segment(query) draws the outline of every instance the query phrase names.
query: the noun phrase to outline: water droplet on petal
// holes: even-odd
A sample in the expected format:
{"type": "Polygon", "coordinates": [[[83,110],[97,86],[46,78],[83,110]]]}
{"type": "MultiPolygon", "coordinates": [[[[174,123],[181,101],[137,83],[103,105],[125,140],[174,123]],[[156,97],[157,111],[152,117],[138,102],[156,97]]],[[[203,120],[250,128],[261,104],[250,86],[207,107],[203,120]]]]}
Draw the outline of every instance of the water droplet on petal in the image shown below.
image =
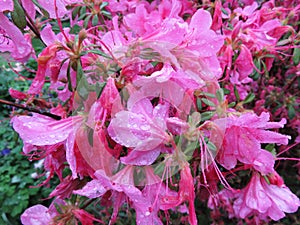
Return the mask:
{"type": "Polygon", "coordinates": [[[144,124],[140,126],[140,129],[144,131],[146,131],[150,129],[150,125],[146,124],[144,124]]]}

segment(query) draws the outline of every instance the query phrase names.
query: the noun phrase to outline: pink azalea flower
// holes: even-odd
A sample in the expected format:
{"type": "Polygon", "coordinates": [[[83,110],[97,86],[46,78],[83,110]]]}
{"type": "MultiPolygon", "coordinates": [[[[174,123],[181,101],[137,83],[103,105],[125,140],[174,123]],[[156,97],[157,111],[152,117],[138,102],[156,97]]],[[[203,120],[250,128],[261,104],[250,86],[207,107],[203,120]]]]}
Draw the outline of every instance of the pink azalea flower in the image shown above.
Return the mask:
{"type": "Polygon", "coordinates": [[[13,11],[14,7],[14,5],[13,0],[0,0],[0,12],[9,11],[13,11]]]}
{"type": "Polygon", "coordinates": [[[10,52],[12,57],[16,60],[18,61],[25,62],[29,58],[32,53],[32,47],[29,40],[25,37],[19,29],[0,11],[0,52],[6,52],[6,51],[10,52]]]}
{"type": "Polygon", "coordinates": [[[300,204],[298,197],[291,192],[286,186],[281,186],[270,184],[268,184],[266,180],[257,173],[254,173],[248,185],[237,194],[237,199],[234,201],[233,208],[236,216],[240,218],[245,218],[252,215],[258,215],[262,219],[266,221],[268,217],[276,221],[284,217],[286,213],[291,213],[296,212],[300,204]]]}
{"type": "Polygon", "coordinates": [[[264,112],[259,116],[252,113],[247,113],[243,114],[239,117],[230,117],[215,121],[216,123],[220,122],[227,125],[222,146],[218,154],[218,159],[222,166],[223,166],[227,169],[231,169],[235,167],[238,160],[243,163],[254,166],[252,167],[264,174],[273,173],[274,169],[275,157],[268,151],[261,149],[261,143],[274,143],[286,145],[291,137],[271,131],[267,131],[266,129],[277,128],[283,127],[286,121],[285,118],[279,122],[269,122],[269,114],[264,112]]]}
{"type": "MultiPolygon", "coordinates": [[[[49,65],[48,63],[55,57],[58,50],[58,44],[52,44],[44,49],[42,53],[39,56],[37,62],[38,60],[38,67],[35,78],[34,79],[28,91],[28,94],[39,94],[39,93],[44,85],[46,73],[46,69],[47,70],[49,65]]],[[[51,77],[55,76],[57,80],[57,75],[51,75],[51,77]]]]}
{"type": "Polygon", "coordinates": [[[218,35],[212,30],[210,28],[212,24],[212,19],[210,15],[207,11],[200,9],[195,13],[192,17],[185,36],[184,41],[179,48],[174,50],[176,57],[180,59],[180,65],[184,71],[190,71],[190,74],[194,74],[194,76],[199,76],[204,81],[211,81],[216,79],[220,77],[222,72],[219,61],[218,60],[216,54],[222,46],[224,42],[224,38],[220,35],[218,35]],[[195,60],[196,57],[199,60],[195,60]]]}
{"type": "Polygon", "coordinates": [[[134,167],[131,166],[127,166],[111,177],[108,177],[103,170],[99,170],[94,173],[96,179],[89,182],[80,190],[73,191],[76,194],[86,196],[90,198],[96,198],[104,195],[108,190],[112,191],[115,197],[113,205],[114,205],[114,211],[110,223],[113,223],[115,221],[119,207],[123,204],[126,198],[128,198],[130,204],[136,211],[138,215],[136,221],[138,225],[144,224],[148,217],[152,218],[150,215],[152,211],[151,206],[152,206],[148,199],[144,197],[142,193],[139,189],[135,187],[134,182],[133,175],[134,167]],[[144,220],[141,220],[142,216],[144,216],[144,220]]]}
{"type": "Polygon", "coordinates": [[[188,212],[189,216],[188,215],[189,223],[192,225],[197,225],[197,217],[196,215],[194,202],[195,198],[194,183],[194,179],[191,173],[191,171],[188,163],[184,163],[180,172],[179,192],[178,192],[177,196],[171,195],[166,195],[161,201],[161,208],[164,209],[169,209],[179,205],[186,201],[187,201],[189,206],[188,208],[188,212]]]}
{"type": "Polygon", "coordinates": [[[122,162],[127,164],[144,165],[151,165],[164,148],[164,143],[168,143],[170,137],[168,133],[166,133],[166,124],[165,119],[168,117],[169,103],[159,104],[153,107],[149,99],[144,98],[133,105],[129,105],[129,111],[124,110],[117,113],[113,119],[112,119],[108,128],[108,132],[110,136],[115,142],[128,148],[133,148],[133,151],[129,153],[129,155],[121,159],[122,162]]]}
{"type": "Polygon", "coordinates": [[[254,68],[254,65],[251,52],[250,51],[246,46],[242,44],[240,47],[240,53],[237,58],[235,62],[235,66],[240,76],[239,75],[239,80],[242,80],[248,77],[252,72],[254,68]]]}
{"type": "Polygon", "coordinates": [[[68,12],[66,8],[67,3],[63,0],[46,0],[48,1],[38,0],[39,4],[49,13],[49,17],[52,18],[61,18],[68,12]]]}
{"type": "Polygon", "coordinates": [[[23,225],[31,225],[35,224],[42,225],[48,225],[51,223],[52,217],[48,210],[48,208],[42,205],[38,204],[27,209],[25,211],[21,216],[21,221],[23,225]]]}
{"type": "MultiPolygon", "coordinates": [[[[179,107],[188,91],[190,89],[194,90],[202,85],[198,79],[194,77],[191,77],[183,71],[179,70],[175,71],[169,63],[165,63],[161,70],[156,71],[149,76],[137,76],[133,82],[133,85],[139,88],[139,90],[132,93],[127,103],[131,105],[137,102],[146,97],[159,97],[167,101],[176,107],[179,107]]],[[[189,99],[184,100],[192,103],[192,97],[189,99]]],[[[183,110],[189,112],[188,108],[183,110]]]]}
{"type": "Polygon", "coordinates": [[[44,146],[53,145],[59,143],[64,143],[66,148],[66,157],[73,175],[73,179],[77,177],[76,161],[74,149],[75,135],[76,131],[81,125],[83,120],[83,116],[75,116],[64,119],[58,121],[51,118],[34,113],[33,116],[17,116],[12,119],[13,127],[19,134],[23,141],[25,143],[37,146],[44,146]]]}
{"type": "Polygon", "coordinates": [[[60,199],[55,199],[52,203],[49,208],[41,205],[36,205],[29,208],[21,215],[21,221],[23,225],[39,225],[62,224],[78,224],[78,221],[80,221],[82,225],[93,225],[94,220],[103,224],[103,221],[95,218],[95,217],[84,210],[77,207],[71,204],[68,204],[64,201],[60,199]],[[57,208],[61,209],[58,213],[57,208]]]}

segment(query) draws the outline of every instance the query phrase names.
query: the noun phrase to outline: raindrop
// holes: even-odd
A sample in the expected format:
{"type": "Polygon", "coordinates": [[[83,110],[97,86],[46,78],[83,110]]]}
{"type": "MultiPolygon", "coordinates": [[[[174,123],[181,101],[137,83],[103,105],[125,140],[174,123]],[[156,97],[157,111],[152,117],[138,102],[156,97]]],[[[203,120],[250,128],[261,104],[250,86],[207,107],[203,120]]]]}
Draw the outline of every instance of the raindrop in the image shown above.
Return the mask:
{"type": "Polygon", "coordinates": [[[150,129],[150,125],[146,124],[144,124],[140,126],[140,129],[144,131],[146,131],[150,129]]]}

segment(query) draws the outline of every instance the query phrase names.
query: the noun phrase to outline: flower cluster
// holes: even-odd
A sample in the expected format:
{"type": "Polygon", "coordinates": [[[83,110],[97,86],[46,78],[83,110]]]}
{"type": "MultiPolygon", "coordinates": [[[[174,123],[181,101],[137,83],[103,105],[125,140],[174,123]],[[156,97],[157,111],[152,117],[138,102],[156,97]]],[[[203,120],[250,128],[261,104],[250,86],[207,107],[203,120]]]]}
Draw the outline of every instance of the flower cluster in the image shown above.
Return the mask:
{"type": "Polygon", "coordinates": [[[293,25],[299,18],[300,7],[293,1],[287,1],[278,7],[272,0],[263,3],[254,1],[206,1],[202,4],[187,0],[129,1],[125,0],[89,1],[46,0],[30,1],[26,0],[18,1],[6,0],[0,7],[0,51],[9,51],[11,59],[24,63],[33,58],[38,64],[30,88],[24,93],[11,89],[12,96],[27,105],[50,110],[47,114],[35,111],[26,115],[15,115],[12,119],[13,127],[25,144],[22,151],[32,159],[44,159],[44,168],[47,172],[46,185],[53,176],[59,176],[60,183],[49,196],[55,199],[49,209],[41,205],[31,207],[25,211],[21,218],[23,224],[71,224],[117,223],[119,210],[125,207],[135,210],[136,224],[163,224],[171,221],[173,212],[183,214],[180,222],[195,225],[200,217],[197,203],[206,200],[215,218],[220,209],[224,209],[230,218],[259,221],[280,220],[287,213],[295,213],[300,205],[298,197],[292,193],[275,170],[275,162],[281,158],[277,156],[275,145],[288,145],[291,136],[278,133],[278,128],[283,128],[289,118],[292,129],[299,129],[298,114],[291,115],[290,111],[298,107],[296,100],[290,100],[287,113],[276,117],[268,111],[271,106],[264,97],[271,88],[263,81],[271,79],[271,70],[275,68],[276,60],[295,60],[284,76],[295,79],[299,76],[299,36],[293,25]],[[246,187],[236,187],[231,176],[242,171],[246,173],[243,178],[248,178],[246,187]],[[42,97],[46,87],[57,95],[47,102],[42,97]],[[100,214],[94,214],[88,207],[101,207],[100,214]],[[255,92],[262,98],[249,105],[255,97],[255,92]],[[204,189],[210,196],[203,196],[204,189]],[[39,41],[39,49],[33,44],[39,41]],[[114,208],[110,212],[104,208],[114,208]]]}

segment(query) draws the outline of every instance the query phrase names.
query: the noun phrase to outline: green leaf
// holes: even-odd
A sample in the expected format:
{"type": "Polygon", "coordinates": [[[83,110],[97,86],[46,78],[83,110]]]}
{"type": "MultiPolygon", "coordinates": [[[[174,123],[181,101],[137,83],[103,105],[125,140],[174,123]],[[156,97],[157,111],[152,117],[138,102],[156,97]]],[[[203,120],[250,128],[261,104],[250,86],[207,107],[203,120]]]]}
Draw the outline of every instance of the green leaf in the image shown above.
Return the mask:
{"type": "Polygon", "coordinates": [[[37,0],[32,0],[32,1],[41,11],[44,16],[48,18],[50,17],[49,13],[39,4],[37,0]]]}
{"type": "Polygon", "coordinates": [[[221,103],[224,101],[224,92],[222,88],[218,89],[216,92],[216,96],[220,104],[221,103]]]}
{"type": "Polygon", "coordinates": [[[72,19],[74,20],[79,13],[79,12],[81,8],[79,5],[77,8],[76,6],[72,12],[72,19]]]}
{"type": "Polygon", "coordinates": [[[216,152],[214,151],[217,151],[217,147],[211,142],[210,141],[207,143],[207,148],[208,146],[209,150],[216,152]]]}
{"type": "Polygon", "coordinates": [[[108,5],[110,4],[107,2],[102,2],[102,4],[100,6],[100,10],[101,10],[108,5]]]}
{"type": "Polygon", "coordinates": [[[92,21],[92,25],[94,26],[98,25],[99,21],[98,16],[97,14],[93,16],[92,21]]]}
{"type": "Polygon", "coordinates": [[[207,92],[202,92],[201,94],[205,95],[206,96],[211,98],[215,98],[216,96],[214,94],[207,92]]]}
{"type": "Polygon", "coordinates": [[[83,27],[86,28],[87,28],[89,22],[92,16],[91,14],[87,16],[84,20],[83,27]]]}
{"type": "Polygon", "coordinates": [[[84,55],[88,53],[93,53],[104,57],[109,59],[113,59],[111,57],[102,51],[97,49],[92,49],[90,50],[81,52],[81,55],[84,55]]]}
{"type": "MultiPolygon", "coordinates": [[[[86,8],[88,7],[84,6],[82,8],[81,6],[80,13],[81,17],[82,15],[86,15],[86,8]]],[[[79,18],[78,17],[78,19],[79,19],[79,18]]]]}
{"type": "Polygon", "coordinates": [[[213,102],[205,98],[200,99],[202,100],[202,102],[209,106],[210,106],[214,107],[215,105],[213,102]]]}
{"type": "Polygon", "coordinates": [[[25,13],[22,7],[19,3],[18,0],[13,0],[14,4],[14,11],[11,12],[12,19],[14,23],[19,29],[23,30],[26,26],[27,25],[25,13]]]}
{"type": "Polygon", "coordinates": [[[198,110],[202,110],[202,103],[200,98],[197,98],[196,101],[197,108],[198,110]]]}
{"type": "Polygon", "coordinates": [[[208,111],[201,114],[201,121],[205,121],[208,120],[213,117],[216,112],[214,111],[208,111]]]}
{"type": "Polygon", "coordinates": [[[75,72],[77,72],[76,76],[77,84],[77,86],[79,81],[80,81],[84,74],[81,63],[81,61],[79,58],[77,61],[77,71],[75,72]]]}
{"type": "Polygon", "coordinates": [[[260,72],[261,68],[261,63],[260,59],[254,59],[254,64],[257,69],[254,69],[252,74],[250,76],[254,81],[258,80],[260,76],[259,72],[256,70],[259,70],[260,72]]]}
{"type": "Polygon", "coordinates": [[[255,94],[251,93],[249,93],[243,101],[244,105],[245,104],[252,102],[255,98],[255,94]]]}
{"type": "Polygon", "coordinates": [[[11,182],[12,183],[19,183],[21,180],[22,179],[18,176],[16,175],[12,177],[11,182]]]}
{"type": "Polygon", "coordinates": [[[224,95],[226,95],[230,94],[230,90],[225,88],[222,88],[224,93],[224,95]]]}
{"type": "Polygon", "coordinates": [[[85,76],[82,76],[82,77],[79,82],[76,90],[77,90],[79,96],[84,100],[86,100],[89,94],[89,84],[85,76]]]}
{"type": "Polygon", "coordinates": [[[70,74],[71,68],[71,64],[69,63],[68,65],[67,72],[68,86],[68,90],[72,92],[73,92],[73,90],[71,78],[70,74]]]}
{"type": "Polygon", "coordinates": [[[232,102],[228,104],[228,108],[231,108],[235,106],[236,104],[236,102],[232,102]]]}
{"type": "Polygon", "coordinates": [[[289,105],[288,108],[288,115],[289,119],[293,119],[296,115],[296,112],[294,107],[292,106],[294,105],[289,105]]]}
{"type": "Polygon", "coordinates": [[[299,64],[300,58],[300,46],[296,46],[298,47],[294,48],[293,57],[293,61],[295,66],[297,66],[299,64]]]}
{"type": "Polygon", "coordinates": [[[234,85],[234,92],[237,102],[240,102],[240,97],[238,91],[236,87],[236,85],[234,85]]]}
{"type": "Polygon", "coordinates": [[[265,147],[265,151],[266,150],[270,152],[275,148],[275,144],[269,144],[265,147]]]}

